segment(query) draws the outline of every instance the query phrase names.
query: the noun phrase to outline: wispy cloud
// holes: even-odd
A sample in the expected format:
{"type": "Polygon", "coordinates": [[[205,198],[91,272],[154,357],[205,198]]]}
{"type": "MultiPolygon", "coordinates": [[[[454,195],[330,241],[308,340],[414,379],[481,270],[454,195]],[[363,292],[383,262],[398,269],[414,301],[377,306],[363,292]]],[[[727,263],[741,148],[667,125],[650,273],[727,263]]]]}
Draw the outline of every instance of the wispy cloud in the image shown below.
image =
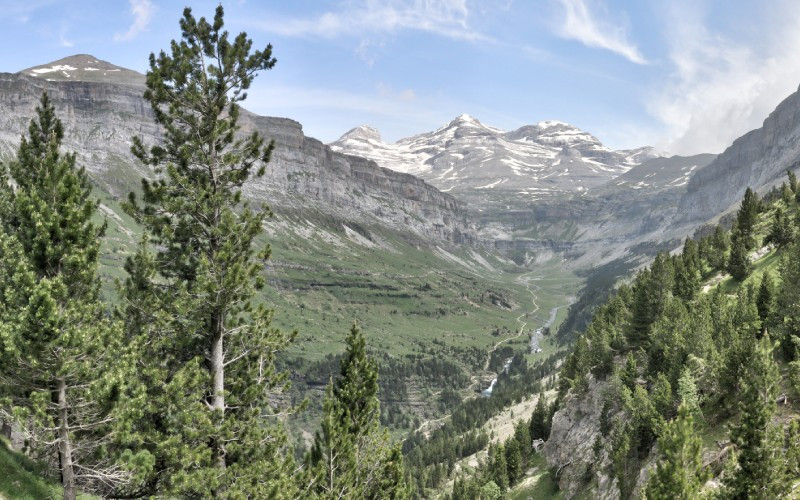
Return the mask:
{"type": "Polygon", "coordinates": [[[285,36],[334,38],[343,35],[356,35],[397,32],[404,30],[414,30],[428,32],[448,38],[471,41],[489,41],[490,37],[480,33],[470,27],[469,20],[469,9],[465,0],[362,0],[343,4],[338,10],[326,12],[312,18],[285,18],[259,22],[257,26],[266,31],[285,36]]]}
{"type": "Polygon", "coordinates": [[[147,28],[154,14],[156,9],[150,0],[129,0],[130,6],[130,12],[134,19],[132,24],[125,33],[118,33],[114,35],[114,41],[129,41],[133,39],[147,28]]]}
{"type": "Polygon", "coordinates": [[[62,47],[67,48],[71,48],[74,46],[74,42],[70,40],[67,38],[65,33],[63,33],[59,35],[59,45],[62,47]]]}
{"type": "Polygon", "coordinates": [[[385,98],[394,101],[401,101],[405,102],[414,101],[417,97],[413,89],[407,89],[399,91],[384,83],[378,83],[378,94],[381,98],[385,98]]]}
{"type": "Polygon", "coordinates": [[[749,38],[738,32],[735,38],[718,31],[712,31],[704,21],[704,14],[688,2],[672,6],[665,17],[672,70],[666,85],[655,91],[649,100],[648,111],[666,127],[667,138],[662,147],[674,153],[685,154],[704,152],[721,152],[736,138],[759,126],[780,101],[797,89],[800,78],[800,32],[796,28],[800,20],[800,4],[786,0],[772,17],[751,20],[755,28],[749,38]]]}
{"type": "Polygon", "coordinates": [[[328,142],[338,139],[344,132],[356,124],[368,124],[378,128],[386,141],[392,141],[430,129],[432,125],[445,123],[464,110],[459,104],[453,102],[445,95],[427,96],[419,95],[411,89],[398,90],[386,84],[380,84],[366,92],[313,87],[274,85],[264,82],[258,92],[252,91],[247,108],[254,112],[274,116],[289,116],[303,124],[306,134],[328,142]]]}
{"type": "Polygon", "coordinates": [[[555,32],[561,37],[578,41],[589,47],[604,49],[616,53],[637,64],[647,64],[646,60],[634,43],[629,41],[625,23],[604,18],[600,13],[591,11],[586,0],[559,0],[564,9],[564,17],[555,32]]]}

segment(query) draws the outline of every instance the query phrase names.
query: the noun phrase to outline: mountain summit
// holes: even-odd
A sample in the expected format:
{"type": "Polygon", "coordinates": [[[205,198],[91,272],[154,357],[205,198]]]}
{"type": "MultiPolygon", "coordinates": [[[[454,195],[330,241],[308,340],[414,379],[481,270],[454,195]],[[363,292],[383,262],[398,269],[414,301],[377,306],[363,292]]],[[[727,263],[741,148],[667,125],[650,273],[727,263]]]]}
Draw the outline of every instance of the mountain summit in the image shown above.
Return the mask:
{"type": "Polygon", "coordinates": [[[145,79],[144,75],[135,71],[120,67],[87,54],[79,54],[70,56],[46,64],[24,69],[18,73],[45,79],[49,81],[82,81],[123,84],[128,85],[144,85],[145,79]]]}
{"type": "Polygon", "coordinates": [[[461,114],[437,130],[402,139],[393,144],[383,142],[378,131],[370,126],[352,129],[330,145],[333,150],[368,158],[387,168],[420,176],[441,189],[470,197],[480,193],[479,198],[493,197],[488,192],[510,192],[531,200],[550,194],[570,192],[582,192],[604,183],[646,160],[661,155],[648,147],[631,150],[615,151],[605,146],[594,136],[572,125],[557,121],[543,121],[508,132],[486,125],[468,114],[461,114]]]}

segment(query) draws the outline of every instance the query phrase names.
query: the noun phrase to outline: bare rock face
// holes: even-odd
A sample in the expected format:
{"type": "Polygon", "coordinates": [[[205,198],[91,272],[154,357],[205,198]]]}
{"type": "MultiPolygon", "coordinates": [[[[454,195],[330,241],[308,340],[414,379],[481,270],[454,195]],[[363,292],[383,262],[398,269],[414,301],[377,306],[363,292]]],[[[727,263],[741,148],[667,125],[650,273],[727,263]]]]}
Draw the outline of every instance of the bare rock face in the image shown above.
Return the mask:
{"type": "MultiPolygon", "coordinates": [[[[418,240],[460,242],[475,239],[467,223],[464,206],[451,196],[412,176],[382,168],[371,161],[335,152],[321,142],[304,135],[300,124],[290,119],[266,117],[243,111],[240,122],[243,132],[259,131],[264,138],[275,140],[276,148],[265,176],[245,185],[245,194],[255,202],[269,204],[275,212],[300,216],[316,211],[327,216],[364,225],[381,225],[418,240]]],[[[141,136],[146,144],[158,143],[159,135],[149,104],[142,98],[144,78],[141,74],[100,61],[89,55],[77,55],[14,74],[0,73],[0,153],[7,158],[13,155],[43,92],[48,92],[65,127],[64,149],[77,152],[80,165],[85,166],[96,183],[114,196],[123,197],[138,186],[140,178],[154,175],[149,168],[140,164],[130,153],[131,136],[141,136]]]]}
{"type": "Polygon", "coordinates": [[[595,442],[600,436],[600,418],[606,392],[609,388],[607,382],[598,382],[590,377],[588,390],[580,395],[568,394],[564,401],[560,410],[553,417],[551,433],[542,451],[550,466],[556,470],[560,490],[567,499],[574,497],[594,479],[597,486],[592,493],[592,498],[614,500],[619,499],[620,494],[616,484],[607,474],[611,466],[610,458],[605,451],[596,456],[593,448],[595,442]]]}
{"type": "Polygon", "coordinates": [[[763,191],[785,179],[787,169],[797,170],[800,159],[800,92],[796,92],[785,99],[763,122],[763,126],[740,137],[711,163],[697,172],[688,183],[688,189],[679,206],[679,216],[681,221],[702,221],[713,217],[739,203],[747,187],[763,191]]]}

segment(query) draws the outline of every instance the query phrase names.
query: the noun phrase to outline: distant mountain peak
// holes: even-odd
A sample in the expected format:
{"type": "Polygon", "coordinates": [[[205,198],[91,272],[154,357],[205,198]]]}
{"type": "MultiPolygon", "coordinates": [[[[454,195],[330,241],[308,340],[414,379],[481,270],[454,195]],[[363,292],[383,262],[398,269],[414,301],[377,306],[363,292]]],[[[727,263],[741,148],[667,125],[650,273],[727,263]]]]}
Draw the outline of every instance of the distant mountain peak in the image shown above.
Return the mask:
{"type": "Polygon", "coordinates": [[[579,128],[568,123],[556,120],[545,120],[543,121],[539,121],[536,125],[536,127],[541,129],[560,128],[566,128],[575,129],[579,128]]]}
{"type": "Polygon", "coordinates": [[[455,122],[464,122],[481,123],[477,119],[466,113],[463,113],[459,115],[452,121],[455,122]]]}
{"type": "MultiPolygon", "coordinates": [[[[635,150],[615,151],[605,146],[593,135],[565,122],[554,120],[541,121],[534,125],[526,125],[509,132],[486,125],[465,112],[436,130],[404,138],[390,144],[382,142],[378,131],[369,127],[356,127],[331,144],[333,150],[360,156],[376,161],[379,165],[395,170],[419,176],[446,192],[461,193],[468,197],[478,193],[470,202],[484,203],[490,192],[511,192],[533,199],[550,194],[569,192],[585,192],[627,171],[634,166],[654,156],[653,148],[640,148],[635,150]]],[[[499,194],[498,199],[509,194],[499,194]]]]}
{"type": "Polygon", "coordinates": [[[87,54],[76,54],[48,63],[25,69],[18,73],[53,81],[84,81],[133,85],[144,85],[145,76],[135,71],[121,67],[87,54]]]}
{"type": "Polygon", "coordinates": [[[366,140],[370,140],[378,142],[383,142],[379,129],[366,125],[361,125],[350,130],[340,137],[339,141],[343,141],[349,139],[366,140]]]}

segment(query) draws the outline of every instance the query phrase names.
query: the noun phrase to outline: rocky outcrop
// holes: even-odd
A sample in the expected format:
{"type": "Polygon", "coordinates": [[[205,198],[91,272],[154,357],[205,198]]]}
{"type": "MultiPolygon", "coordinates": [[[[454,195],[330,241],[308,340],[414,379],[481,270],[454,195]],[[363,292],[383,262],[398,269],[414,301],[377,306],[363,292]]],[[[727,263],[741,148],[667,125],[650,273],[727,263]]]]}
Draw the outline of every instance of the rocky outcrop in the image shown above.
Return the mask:
{"type": "MultiPolygon", "coordinates": [[[[306,217],[313,212],[345,221],[352,221],[364,226],[378,225],[390,228],[417,240],[460,242],[473,240],[472,229],[467,225],[465,207],[451,196],[415,177],[383,168],[371,161],[335,152],[319,141],[305,136],[300,124],[290,119],[258,116],[244,111],[241,118],[243,132],[258,130],[266,139],[275,139],[276,147],[265,177],[250,182],[245,188],[245,194],[256,202],[269,204],[275,212],[306,217]]],[[[113,195],[122,197],[138,186],[140,177],[153,175],[150,170],[136,161],[130,153],[131,136],[141,136],[147,144],[159,141],[159,132],[153,120],[149,104],[142,97],[143,79],[133,77],[118,81],[81,81],[83,74],[95,76],[96,72],[82,72],[76,61],[86,59],[89,64],[100,65],[90,56],[75,57],[15,74],[0,73],[0,151],[6,157],[14,153],[20,137],[26,130],[42,92],[48,92],[66,129],[65,149],[75,151],[95,182],[113,195]],[[65,76],[59,79],[46,78],[49,73],[34,76],[34,70],[66,67],[65,76]]]]}
{"type": "Polygon", "coordinates": [[[566,396],[560,410],[554,414],[550,436],[542,449],[542,453],[551,468],[555,470],[560,490],[567,499],[573,498],[594,480],[596,486],[590,498],[603,499],[619,499],[620,495],[615,481],[608,474],[612,463],[605,449],[597,455],[594,450],[595,441],[600,437],[600,417],[608,388],[607,382],[597,382],[590,377],[588,390],[578,396],[571,392],[566,396]]]}

